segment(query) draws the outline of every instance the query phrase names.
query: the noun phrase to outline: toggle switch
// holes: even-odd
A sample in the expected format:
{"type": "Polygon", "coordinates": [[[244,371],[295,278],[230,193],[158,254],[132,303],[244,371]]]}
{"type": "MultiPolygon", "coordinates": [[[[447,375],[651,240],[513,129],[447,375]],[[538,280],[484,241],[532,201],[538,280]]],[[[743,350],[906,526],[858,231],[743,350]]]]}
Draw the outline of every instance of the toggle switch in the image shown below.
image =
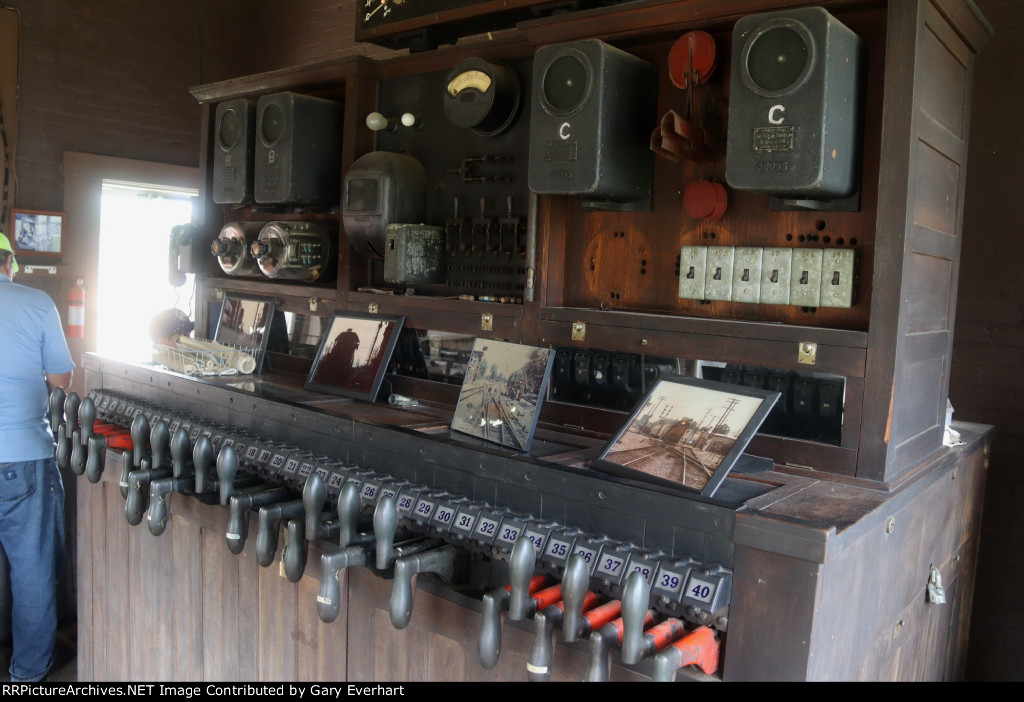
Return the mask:
{"type": "Polygon", "coordinates": [[[713,246],[707,248],[704,300],[731,301],[732,295],[734,264],[734,247],[713,246]]]}
{"type": "Polygon", "coordinates": [[[701,300],[705,299],[705,285],[708,256],[708,247],[696,246],[685,246],[681,248],[678,294],[679,299],[686,299],[701,300]]]}
{"type": "Polygon", "coordinates": [[[821,249],[803,249],[799,248],[793,250],[790,286],[790,297],[789,304],[806,307],[818,307],[820,301],[823,253],[821,249]]]}
{"type": "Polygon", "coordinates": [[[790,305],[790,293],[791,273],[793,265],[793,249],[787,248],[764,248],[761,268],[760,297],[760,304],[790,305]]]}
{"type": "Polygon", "coordinates": [[[763,249],[759,247],[736,247],[734,254],[734,259],[732,293],[732,301],[757,304],[761,301],[761,285],[763,249]]]}
{"type": "Polygon", "coordinates": [[[823,253],[822,270],[819,307],[830,308],[848,308],[853,306],[855,258],[855,252],[851,249],[825,249],[823,253]]]}

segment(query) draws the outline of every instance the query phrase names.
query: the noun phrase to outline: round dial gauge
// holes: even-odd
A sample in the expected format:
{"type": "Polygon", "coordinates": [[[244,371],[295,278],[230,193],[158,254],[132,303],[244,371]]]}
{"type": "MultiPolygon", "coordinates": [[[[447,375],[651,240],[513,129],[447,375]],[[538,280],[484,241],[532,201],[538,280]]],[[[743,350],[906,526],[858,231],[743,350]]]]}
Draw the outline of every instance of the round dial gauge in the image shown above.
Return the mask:
{"type": "Polygon", "coordinates": [[[489,62],[476,58],[469,58],[458,63],[448,76],[443,97],[445,116],[454,126],[473,130],[478,135],[488,137],[500,134],[509,128],[517,116],[521,99],[521,84],[517,73],[507,65],[489,62]]]}

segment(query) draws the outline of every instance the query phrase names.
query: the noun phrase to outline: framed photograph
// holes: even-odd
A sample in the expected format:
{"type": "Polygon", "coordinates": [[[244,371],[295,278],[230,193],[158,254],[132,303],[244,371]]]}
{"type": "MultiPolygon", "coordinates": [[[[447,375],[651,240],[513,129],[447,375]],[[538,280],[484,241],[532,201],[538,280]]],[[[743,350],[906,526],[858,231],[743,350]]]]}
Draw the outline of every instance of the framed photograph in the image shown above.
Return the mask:
{"type": "Polygon", "coordinates": [[[266,298],[225,295],[214,338],[218,342],[255,350],[255,374],[261,373],[274,317],[275,303],[272,299],[266,298]]]}
{"type": "Polygon", "coordinates": [[[387,368],[404,322],[404,316],[392,316],[340,311],[335,314],[323,338],[305,386],[307,388],[358,399],[374,401],[387,368]]]}
{"type": "Polygon", "coordinates": [[[15,254],[24,254],[36,256],[62,256],[64,248],[64,213],[16,209],[11,210],[11,239],[15,254]]]}
{"type": "Polygon", "coordinates": [[[554,357],[553,350],[497,341],[476,338],[466,368],[466,372],[451,427],[452,430],[520,451],[528,452],[538,420],[545,387],[554,357]]]}
{"type": "Polygon", "coordinates": [[[695,491],[710,498],[721,484],[779,397],[778,392],[686,377],[663,376],[652,388],[624,427],[592,465],[596,469],[639,480],[695,491]]]}

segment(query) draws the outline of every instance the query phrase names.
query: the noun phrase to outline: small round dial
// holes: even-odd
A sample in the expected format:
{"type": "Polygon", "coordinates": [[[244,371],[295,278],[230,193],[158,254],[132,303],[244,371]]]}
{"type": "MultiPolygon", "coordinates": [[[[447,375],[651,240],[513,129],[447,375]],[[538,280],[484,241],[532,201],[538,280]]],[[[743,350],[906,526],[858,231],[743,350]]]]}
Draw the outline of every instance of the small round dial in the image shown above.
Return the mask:
{"type": "Polygon", "coordinates": [[[496,136],[509,128],[517,116],[521,99],[521,84],[517,73],[507,65],[489,62],[476,58],[469,58],[458,63],[448,76],[443,97],[445,114],[450,123],[457,127],[469,129],[481,136],[496,136]]]}

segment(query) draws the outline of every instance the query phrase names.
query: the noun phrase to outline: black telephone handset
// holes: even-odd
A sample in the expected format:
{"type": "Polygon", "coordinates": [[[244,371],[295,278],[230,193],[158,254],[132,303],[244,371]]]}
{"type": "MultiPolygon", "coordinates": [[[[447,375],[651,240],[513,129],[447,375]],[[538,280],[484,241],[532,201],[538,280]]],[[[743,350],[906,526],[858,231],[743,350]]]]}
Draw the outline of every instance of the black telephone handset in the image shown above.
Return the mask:
{"type": "Polygon", "coordinates": [[[170,233],[169,250],[168,277],[170,284],[174,287],[180,287],[186,283],[186,272],[190,270],[189,257],[192,241],[197,240],[196,236],[198,229],[193,223],[173,226],[170,233]],[[181,247],[186,247],[184,253],[181,247]]]}

